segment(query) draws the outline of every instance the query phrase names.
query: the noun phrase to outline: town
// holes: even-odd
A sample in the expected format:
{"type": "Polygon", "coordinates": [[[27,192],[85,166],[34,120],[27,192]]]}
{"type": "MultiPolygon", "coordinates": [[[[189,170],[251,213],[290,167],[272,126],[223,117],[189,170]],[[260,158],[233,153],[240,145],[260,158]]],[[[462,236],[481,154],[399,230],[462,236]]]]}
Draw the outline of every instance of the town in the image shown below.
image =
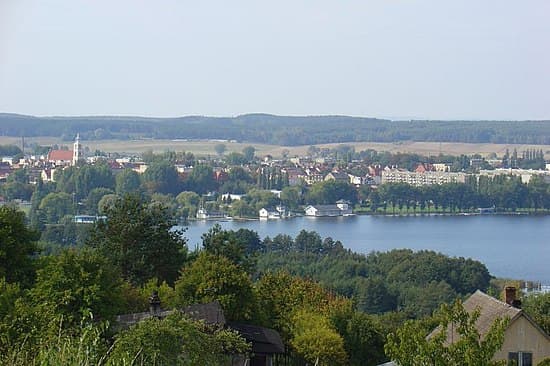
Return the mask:
{"type": "Polygon", "coordinates": [[[346,144],[333,149],[310,147],[307,156],[288,156],[288,151],[279,157],[255,155],[255,148],[249,145],[241,152],[226,153],[224,142],[217,143],[215,156],[195,156],[191,153],[170,151],[158,154],[147,152],[140,155],[109,154],[88,151],[77,134],[71,147],[33,146],[43,154],[24,153],[25,147],[5,146],[0,166],[0,203],[15,202],[34,211],[46,211],[47,202],[56,202],[56,211],[39,220],[44,223],[55,224],[68,215],[72,215],[76,223],[91,222],[103,214],[101,207],[116,195],[136,191],[147,192],[152,199],[168,205],[178,220],[209,219],[271,219],[290,218],[297,215],[314,216],[347,216],[355,214],[478,213],[507,212],[522,213],[547,212],[550,207],[550,163],[545,162],[543,150],[508,151],[502,156],[460,156],[440,155],[427,157],[416,154],[398,153],[394,154],[369,150],[357,152],[346,144]],[[42,191],[39,203],[35,194],[37,186],[42,191]]]}

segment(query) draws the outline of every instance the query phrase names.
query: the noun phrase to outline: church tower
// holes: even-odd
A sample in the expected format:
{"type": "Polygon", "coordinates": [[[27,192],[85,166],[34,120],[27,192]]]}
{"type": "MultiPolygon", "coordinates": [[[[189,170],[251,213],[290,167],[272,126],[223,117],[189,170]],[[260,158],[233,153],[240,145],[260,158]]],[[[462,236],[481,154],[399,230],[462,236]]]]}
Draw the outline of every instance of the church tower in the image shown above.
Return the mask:
{"type": "Polygon", "coordinates": [[[78,133],[75,140],[75,141],[73,145],[73,158],[72,165],[75,166],[82,157],[82,146],[80,143],[80,138],[78,133]]]}

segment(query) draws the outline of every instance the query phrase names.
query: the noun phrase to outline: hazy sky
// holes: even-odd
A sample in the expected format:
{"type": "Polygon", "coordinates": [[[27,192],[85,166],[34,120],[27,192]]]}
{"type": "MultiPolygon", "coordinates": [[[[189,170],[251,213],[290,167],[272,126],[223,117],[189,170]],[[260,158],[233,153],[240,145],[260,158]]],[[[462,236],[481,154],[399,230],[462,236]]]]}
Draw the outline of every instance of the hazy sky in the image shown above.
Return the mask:
{"type": "Polygon", "coordinates": [[[340,114],[364,116],[456,119],[463,118],[500,119],[550,119],[550,0],[424,0],[334,0],[220,1],[198,0],[0,0],[0,111],[40,115],[67,115],[110,114],[164,116],[196,114],[229,116],[254,112],[297,115],[340,114]]]}

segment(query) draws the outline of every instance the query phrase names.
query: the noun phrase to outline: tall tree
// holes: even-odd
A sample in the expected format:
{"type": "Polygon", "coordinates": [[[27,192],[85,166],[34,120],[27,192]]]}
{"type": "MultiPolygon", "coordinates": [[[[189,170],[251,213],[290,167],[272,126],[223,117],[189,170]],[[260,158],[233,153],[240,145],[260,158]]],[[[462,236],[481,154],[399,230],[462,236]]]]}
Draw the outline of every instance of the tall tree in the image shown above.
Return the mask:
{"type": "Polygon", "coordinates": [[[172,218],[162,205],[149,205],[140,195],[127,195],[116,201],[106,210],[107,220],[97,222],[89,237],[87,244],[98,249],[103,255],[114,263],[120,270],[123,278],[134,284],[141,285],[151,278],[155,277],[160,280],[170,283],[174,282],[183,263],[187,252],[186,241],[181,232],[172,230],[174,223],[172,218]]]}
{"type": "Polygon", "coordinates": [[[194,262],[182,270],[181,276],[176,283],[175,287],[178,305],[186,305],[194,303],[202,303],[214,301],[219,301],[227,318],[231,320],[250,320],[255,313],[256,305],[251,279],[244,269],[225,257],[202,252],[194,262]]]}
{"type": "Polygon", "coordinates": [[[25,225],[25,213],[8,206],[0,206],[0,278],[4,277],[7,282],[20,282],[24,285],[29,285],[33,279],[34,271],[32,256],[37,250],[36,240],[38,239],[38,234],[25,225]]]}
{"type": "Polygon", "coordinates": [[[171,194],[175,195],[180,192],[181,184],[178,174],[173,165],[165,161],[153,162],[142,175],[143,186],[151,193],[155,193],[171,194]]]}
{"type": "Polygon", "coordinates": [[[30,293],[33,301],[37,304],[45,305],[53,309],[56,314],[63,315],[65,327],[78,326],[82,319],[88,318],[91,313],[95,319],[113,319],[115,315],[124,311],[124,303],[122,295],[123,284],[115,268],[97,253],[89,250],[79,252],[73,249],[63,251],[58,255],[46,257],[44,267],[38,270],[36,283],[30,293]]]}
{"type": "Polygon", "coordinates": [[[140,183],[140,178],[138,173],[131,169],[125,169],[116,175],[115,180],[115,189],[117,194],[120,195],[137,192],[139,190],[141,182],[140,183]]]}
{"type": "Polygon", "coordinates": [[[253,146],[248,146],[244,148],[243,148],[242,152],[247,162],[250,162],[254,160],[254,157],[256,150],[253,146]]]}

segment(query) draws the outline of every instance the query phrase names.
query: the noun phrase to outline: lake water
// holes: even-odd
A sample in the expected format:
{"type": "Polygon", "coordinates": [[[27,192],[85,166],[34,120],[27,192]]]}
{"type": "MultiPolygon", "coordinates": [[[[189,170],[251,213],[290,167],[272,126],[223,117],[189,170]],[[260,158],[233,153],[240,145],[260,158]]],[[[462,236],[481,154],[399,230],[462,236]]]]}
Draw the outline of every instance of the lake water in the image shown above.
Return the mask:
{"type": "MultiPolygon", "coordinates": [[[[546,285],[550,285],[550,216],[518,216],[496,215],[448,216],[373,216],[364,215],[352,217],[320,218],[299,217],[287,220],[253,221],[236,221],[218,222],[225,229],[235,230],[245,228],[257,231],[261,238],[268,236],[272,237],[280,233],[296,236],[301,229],[317,231],[323,238],[329,236],[342,242],[345,247],[360,253],[368,253],[372,251],[386,251],[398,248],[409,248],[415,250],[433,250],[451,256],[473,258],[485,264],[493,276],[539,281],[546,285]]],[[[189,246],[193,248],[201,242],[200,236],[216,223],[212,221],[204,222],[198,221],[189,223],[185,236],[189,239],[189,246]]]]}

